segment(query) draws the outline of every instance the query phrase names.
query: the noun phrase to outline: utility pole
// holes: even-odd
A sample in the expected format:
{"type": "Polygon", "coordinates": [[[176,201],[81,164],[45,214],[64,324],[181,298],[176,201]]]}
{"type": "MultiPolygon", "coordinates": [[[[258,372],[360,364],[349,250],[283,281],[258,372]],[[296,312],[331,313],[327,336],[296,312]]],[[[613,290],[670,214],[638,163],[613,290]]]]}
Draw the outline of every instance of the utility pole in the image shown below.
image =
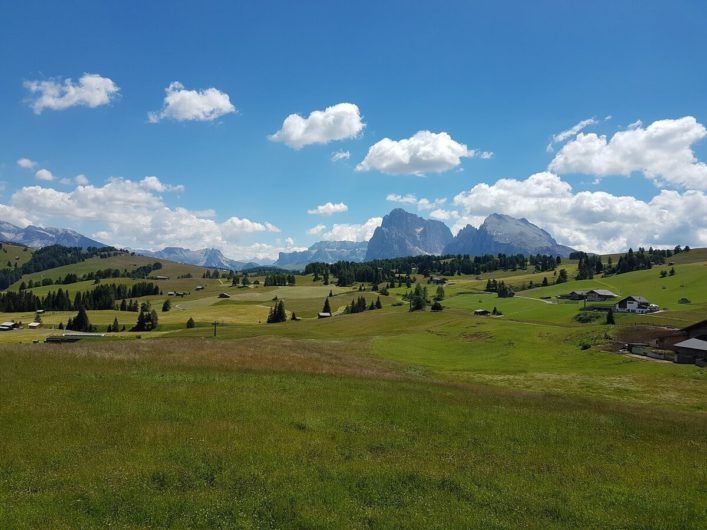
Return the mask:
{"type": "Polygon", "coordinates": [[[217,333],[217,329],[218,323],[219,322],[216,321],[212,322],[213,328],[214,326],[213,336],[216,337],[217,333]]]}

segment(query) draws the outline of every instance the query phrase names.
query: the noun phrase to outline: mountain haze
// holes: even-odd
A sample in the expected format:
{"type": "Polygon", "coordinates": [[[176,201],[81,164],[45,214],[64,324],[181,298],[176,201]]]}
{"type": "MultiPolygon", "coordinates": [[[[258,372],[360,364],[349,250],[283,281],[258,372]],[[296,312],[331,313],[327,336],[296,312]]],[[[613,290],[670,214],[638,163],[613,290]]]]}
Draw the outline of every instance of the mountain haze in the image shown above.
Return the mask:
{"type": "Polygon", "coordinates": [[[136,254],[187,264],[212,268],[233,270],[238,271],[259,266],[260,264],[253,262],[243,262],[230,259],[224,256],[220,250],[213,248],[207,248],[196,250],[192,250],[180,247],[166,247],[160,251],[138,250],[135,251],[136,254]]]}
{"type": "Polygon", "coordinates": [[[361,262],[365,259],[368,246],[368,242],[336,241],[322,241],[312,244],[306,251],[286,252],[280,252],[278,259],[274,264],[276,266],[290,268],[301,266],[314,262],[334,263],[338,261],[344,261],[361,262]]]}

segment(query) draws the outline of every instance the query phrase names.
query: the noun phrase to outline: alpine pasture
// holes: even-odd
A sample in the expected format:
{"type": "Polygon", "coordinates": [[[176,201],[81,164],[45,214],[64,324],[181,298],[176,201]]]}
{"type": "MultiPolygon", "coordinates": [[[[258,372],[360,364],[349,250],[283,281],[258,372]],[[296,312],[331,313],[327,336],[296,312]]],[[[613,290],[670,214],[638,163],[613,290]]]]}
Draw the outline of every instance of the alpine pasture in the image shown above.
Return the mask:
{"type": "MultiPolygon", "coordinates": [[[[22,322],[23,328],[0,332],[0,526],[4,528],[40,527],[449,528],[705,528],[707,512],[702,498],[707,487],[707,378],[703,367],[640,358],[620,352],[626,331],[689,325],[707,317],[707,250],[695,249],[672,258],[675,275],[659,276],[668,266],[578,281],[576,261],[562,261],[570,281],[556,285],[556,272],[505,271],[447,278],[441,311],[411,311],[404,295],[420,282],[434,296],[436,286],[418,274],[413,285],[372,292],[370,284],[328,285],[310,275],[296,275],[294,286],[265,286],[265,274],[251,273],[245,283],[228,277],[204,278],[205,269],[161,260],[160,279],[122,277],[41,286],[42,280],[112,268],[127,272],[157,260],[125,253],[25,275],[7,289],[13,293],[32,279],[38,297],[62,287],[72,297],[102,284],[152,281],[162,293],[138,298],[157,311],[160,323],[153,332],[131,332],[137,313],[112,309],[87,312],[91,323],[103,335],[65,344],[43,343],[77,312],[45,311],[38,330],[25,326],[37,316],[34,311],[2,313],[0,320],[22,322]],[[585,304],[556,297],[572,290],[609,289],[621,297],[640,294],[661,307],[659,312],[643,315],[615,314],[615,325],[606,324],[605,314],[585,324],[575,318],[585,304]],[[490,278],[502,279],[516,289],[516,296],[505,299],[484,290],[490,278]],[[345,308],[360,297],[383,308],[348,315],[345,308]],[[283,301],[288,321],[266,324],[272,306],[283,301]],[[317,318],[328,298],[333,317],[317,318]],[[474,316],[475,309],[496,310],[494,316],[474,316]],[[124,331],[104,332],[116,320],[124,331]]],[[[12,258],[32,251],[7,249],[12,258]]]]}

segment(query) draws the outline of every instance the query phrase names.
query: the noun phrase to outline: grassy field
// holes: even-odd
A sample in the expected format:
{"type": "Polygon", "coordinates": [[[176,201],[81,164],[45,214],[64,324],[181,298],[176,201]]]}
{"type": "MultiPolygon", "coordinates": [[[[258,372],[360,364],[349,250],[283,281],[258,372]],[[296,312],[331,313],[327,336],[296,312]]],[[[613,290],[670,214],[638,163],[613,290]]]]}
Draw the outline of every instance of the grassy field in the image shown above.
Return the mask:
{"type": "Polygon", "coordinates": [[[0,250],[0,268],[12,268],[16,263],[19,268],[30,259],[32,255],[31,249],[24,247],[7,243],[2,243],[2,247],[0,250]]]}
{"type": "MultiPolygon", "coordinates": [[[[0,333],[0,528],[155,527],[321,528],[697,528],[707,527],[707,512],[701,499],[707,489],[707,375],[701,367],[646,360],[617,353],[625,332],[664,326],[681,327],[707,317],[707,252],[700,249],[674,257],[675,276],[658,277],[668,267],[523,291],[504,299],[482,291],[490,276],[518,286],[551,275],[521,271],[450,278],[442,312],[408,312],[402,286],[381,297],[383,309],[350,315],[342,314],[344,306],[360,295],[373,302],[379,293],[325,285],[298,275],[296,287],[232,287],[228,281],[201,279],[201,269],[164,263],[163,295],[147,297],[160,314],[159,331],[138,334],[125,331],[69,345],[31,344],[52,334],[76,312],[47,312],[40,330],[23,329],[0,333]],[[581,304],[555,298],[574,289],[608,288],[620,295],[643,295],[665,310],[651,315],[616,315],[616,325],[577,322],[581,304]],[[264,323],[276,299],[303,319],[274,325],[264,323]],[[315,318],[330,292],[335,318],[315,318]],[[474,308],[495,309],[503,316],[475,317],[474,308]],[[167,290],[192,290],[185,298],[167,297],[167,290]],[[166,298],[173,302],[170,312],[159,311],[166,298]],[[197,323],[192,330],[184,325],[191,316],[197,323]],[[176,279],[190,271],[194,279],[176,279]]],[[[130,329],[138,314],[118,311],[89,311],[89,319],[101,331],[116,318],[130,329]]],[[[79,265],[84,273],[120,258],[126,268],[137,264],[136,257],[124,256],[79,265]]],[[[34,313],[4,313],[0,320],[32,321],[34,313]]],[[[70,290],[93,288],[92,281],[68,286],[70,290]]],[[[572,278],[577,265],[564,263],[572,278]]]]}
{"type": "Polygon", "coordinates": [[[255,343],[244,341],[167,342],[109,343],[102,347],[80,346],[70,352],[45,346],[4,349],[0,357],[0,426],[0,523],[4,527],[106,527],[380,528],[651,528],[704,528],[707,515],[697,492],[704,491],[707,430],[703,416],[638,406],[443,382],[407,372],[404,366],[368,359],[349,345],[268,339],[255,343]]]}

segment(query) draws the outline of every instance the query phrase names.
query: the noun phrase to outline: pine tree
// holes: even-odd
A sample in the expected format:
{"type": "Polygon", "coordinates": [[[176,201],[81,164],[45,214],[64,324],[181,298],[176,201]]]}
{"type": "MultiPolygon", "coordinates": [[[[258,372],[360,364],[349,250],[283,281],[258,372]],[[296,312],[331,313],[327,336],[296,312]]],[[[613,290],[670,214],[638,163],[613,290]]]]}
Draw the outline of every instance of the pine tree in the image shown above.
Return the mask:
{"type": "Polygon", "coordinates": [[[378,309],[382,309],[382,304],[379,296],[378,296],[375,304],[375,308],[378,309]]]}
{"type": "Polygon", "coordinates": [[[615,324],[615,320],[613,310],[610,308],[606,316],[606,323],[607,325],[611,325],[615,324]]]}
{"type": "Polygon", "coordinates": [[[165,300],[162,306],[162,312],[167,312],[171,310],[171,302],[168,298],[167,300],[165,300]]]}
{"type": "Polygon", "coordinates": [[[440,286],[442,285],[438,286],[436,291],[435,300],[438,301],[444,300],[445,296],[445,292],[442,286],[440,286]]]}
{"type": "Polygon", "coordinates": [[[330,299],[326,298],[322,309],[322,313],[332,313],[330,305],[329,300],[330,299]]]}
{"type": "Polygon", "coordinates": [[[186,324],[186,328],[188,328],[190,329],[195,327],[195,322],[191,316],[187,321],[186,324]]]}
{"type": "Polygon", "coordinates": [[[112,327],[111,331],[116,332],[118,332],[120,329],[119,324],[117,318],[114,318],[113,325],[112,323],[111,329],[112,327]]]}
{"type": "Polygon", "coordinates": [[[74,319],[69,319],[67,325],[67,329],[74,331],[87,332],[91,331],[92,329],[88,316],[84,307],[80,307],[78,313],[74,319]]]}

